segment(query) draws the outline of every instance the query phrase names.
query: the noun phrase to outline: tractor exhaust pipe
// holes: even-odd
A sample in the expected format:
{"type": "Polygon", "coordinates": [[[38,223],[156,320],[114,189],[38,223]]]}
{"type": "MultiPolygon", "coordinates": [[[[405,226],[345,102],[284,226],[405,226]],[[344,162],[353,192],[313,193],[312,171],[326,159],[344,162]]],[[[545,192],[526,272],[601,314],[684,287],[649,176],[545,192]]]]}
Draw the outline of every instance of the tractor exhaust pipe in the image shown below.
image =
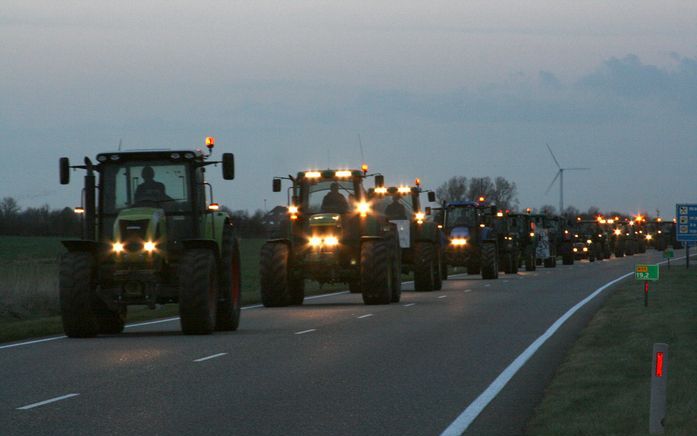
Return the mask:
{"type": "Polygon", "coordinates": [[[96,240],[95,230],[96,228],[96,185],[93,165],[90,159],[86,157],[85,160],[85,164],[87,172],[84,178],[85,192],[85,201],[83,239],[86,240],[96,240]]]}

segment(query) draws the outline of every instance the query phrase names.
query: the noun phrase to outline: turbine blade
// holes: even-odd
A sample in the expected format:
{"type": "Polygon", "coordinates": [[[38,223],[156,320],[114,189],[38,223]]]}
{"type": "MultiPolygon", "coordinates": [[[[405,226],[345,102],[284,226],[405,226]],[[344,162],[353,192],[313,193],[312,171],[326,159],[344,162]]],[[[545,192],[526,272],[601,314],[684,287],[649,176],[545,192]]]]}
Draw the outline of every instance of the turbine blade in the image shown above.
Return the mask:
{"type": "Polygon", "coordinates": [[[546,195],[551,189],[554,184],[559,177],[561,173],[561,170],[559,170],[554,178],[550,184],[545,192],[546,195]]]}
{"type": "Polygon", "coordinates": [[[564,168],[564,170],[590,170],[590,168],[580,167],[576,167],[572,168],[564,168]]]}
{"type": "Polygon", "coordinates": [[[551,147],[546,143],[546,145],[555,163],[560,170],[561,168],[561,167],[553,152],[552,151],[551,147]]]}

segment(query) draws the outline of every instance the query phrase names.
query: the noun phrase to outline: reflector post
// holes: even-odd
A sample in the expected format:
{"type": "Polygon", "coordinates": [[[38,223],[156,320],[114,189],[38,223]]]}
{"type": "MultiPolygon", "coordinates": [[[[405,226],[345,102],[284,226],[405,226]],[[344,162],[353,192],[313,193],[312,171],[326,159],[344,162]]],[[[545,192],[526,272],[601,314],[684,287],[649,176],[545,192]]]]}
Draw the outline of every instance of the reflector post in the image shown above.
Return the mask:
{"type": "Polygon", "coordinates": [[[652,358],[650,404],[649,433],[654,434],[660,434],[664,433],[665,427],[667,391],[668,359],[668,345],[664,343],[653,343],[652,358]]]}

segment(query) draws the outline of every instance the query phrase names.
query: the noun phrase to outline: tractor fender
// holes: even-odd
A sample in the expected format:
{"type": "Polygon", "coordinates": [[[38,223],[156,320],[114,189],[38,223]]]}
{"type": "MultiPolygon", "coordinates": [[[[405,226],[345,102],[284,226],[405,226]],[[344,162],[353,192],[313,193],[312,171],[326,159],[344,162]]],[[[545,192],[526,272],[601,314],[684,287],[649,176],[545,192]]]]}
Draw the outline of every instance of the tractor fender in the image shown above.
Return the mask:
{"type": "Polygon", "coordinates": [[[289,246],[290,246],[290,240],[287,238],[276,238],[274,239],[269,239],[265,242],[268,243],[283,243],[289,246]]]}
{"type": "Polygon", "coordinates": [[[61,242],[66,249],[70,252],[81,252],[96,253],[102,249],[106,249],[107,245],[103,243],[95,241],[89,240],[63,240],[61,242]]]}
{"type": "Polygon", "coordinates": [[[220,257],[220,248],[215,240],[209,239],[189,239],[187,240],[182,240],[181,243],[186,250],[195,249],[207,249],[213,252],[217,259],[221,258],[220,257]]]}

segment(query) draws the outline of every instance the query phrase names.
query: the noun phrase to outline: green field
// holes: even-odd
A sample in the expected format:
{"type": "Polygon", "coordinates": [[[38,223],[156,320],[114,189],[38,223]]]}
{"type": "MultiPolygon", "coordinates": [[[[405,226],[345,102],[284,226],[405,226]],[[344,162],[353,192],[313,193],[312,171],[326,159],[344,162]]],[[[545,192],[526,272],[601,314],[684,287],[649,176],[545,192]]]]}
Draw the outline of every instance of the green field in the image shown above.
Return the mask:
{"type": "MultiPolygon", "coordinates": [[[[58,262],[60,254],[64,252],[59,238],[39,237],[0,237],[0,342],[54,334],[62,332],[59,314],[58,287],[58,262]]],[[[242,239],[240,243],[242,270],[242,300],[245,305],[260,302],[258,270],[260,248],[265,240],[259,239],[242,239]]],[[[129,322],[177,315],[178,311],[177,305],[170,304],[155,310],[136,307],[129,307],[129,322]]],[[[307,283],[306,294],[314,294],[347,288],[343,285],[335,285],[320,287],[315,283],[307,283]]]]}
{"type": "Polygon", "coordinates": [[[670,271],[663,265],[660,272],[661,279],[650,287],[649,306],[644,308],[642,283],[631,280],[624,281],[609,298],[584,331],[557,372],[527,429],[528,435],[637,435],[648,434],[648,420],[652,345],[661,342],[669,344],[668,407],[666,422],[666,434],[681,435],[697,434],[697,334],[697,269],[688,270],[683,266],[674,265],[670,271]]]}

